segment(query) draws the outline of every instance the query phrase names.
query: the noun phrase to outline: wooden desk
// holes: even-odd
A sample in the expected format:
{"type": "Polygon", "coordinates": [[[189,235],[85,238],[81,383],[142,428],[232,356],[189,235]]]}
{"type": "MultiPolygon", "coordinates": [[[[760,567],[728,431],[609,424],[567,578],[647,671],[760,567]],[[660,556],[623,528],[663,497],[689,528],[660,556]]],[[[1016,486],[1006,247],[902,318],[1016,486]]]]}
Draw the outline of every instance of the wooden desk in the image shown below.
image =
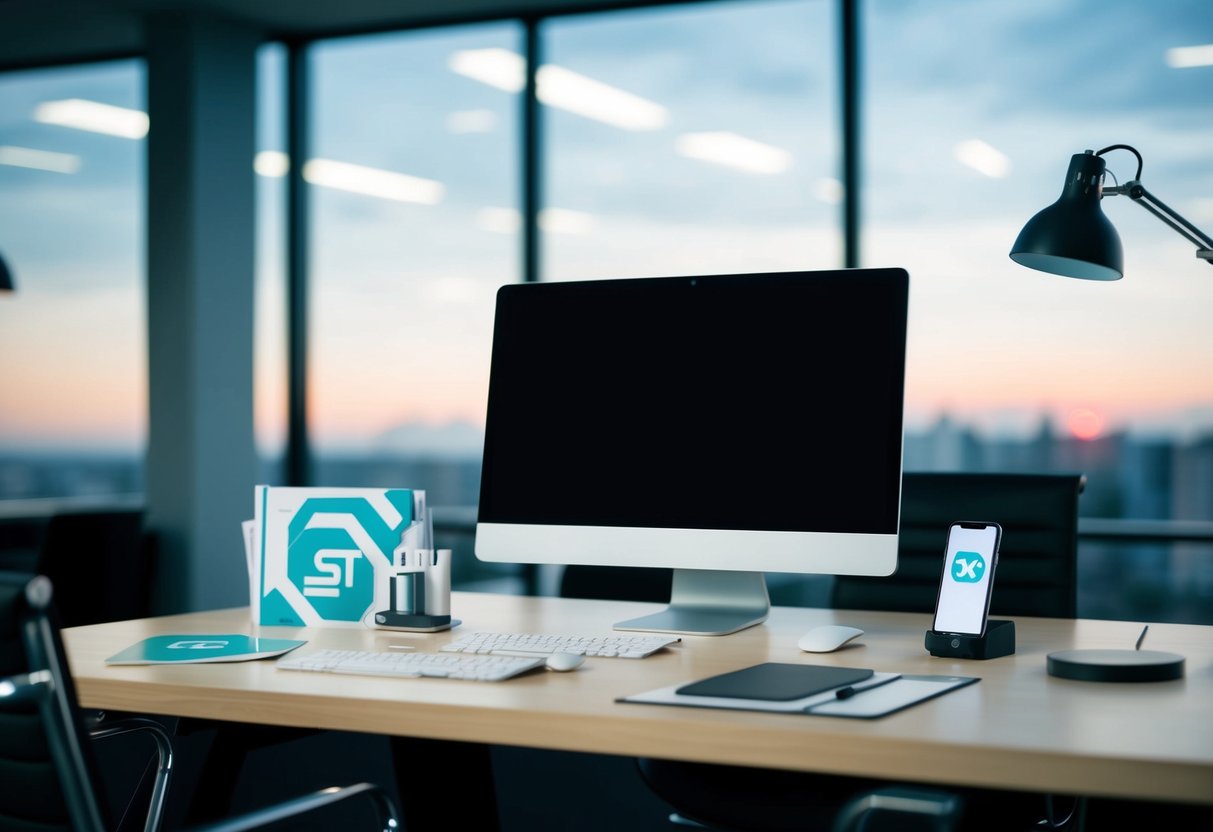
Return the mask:
{"type": "MultiPolygon", "coordinates": [[[[1065,648],[1133,646],[1142,626],[1135,622],[1017,618],[1017,654],[988,662],[934,659],[922,647],[928,615],[776,608],[765,625],[724,637],[687,637],[675,649],[642,660],[590,659],[577,673],[529,675],[502,683],[390,679],[279,671],[269,662],[177,666],[105,667],[104,658],[141,639],[155,634],[250,632],[247,609],[237,609],[74,628],[63,633],[83,707],[426,738],[851,774],[928,782],[1213,805],[1213,627],[1152,623],[1144,646],[1186,655],[1186,679],[1150,684],[1098,684],[1057,679],[1046,675],[1046,653],[1065,648]],[[976,675],[983,681],[897,714],[873,721],[617,704],[616,697],[703,677],[764,661],[820,663],[906,673],[976,675]],[[863,627],[867,633],[856,645],[833,654],[804,654],[795,647],[798,636],[814,625],[835,622],[863,627]]],[[[426,651],[473,630],[604,634],[616,620],[650,611],[653,605],[455,592],[451,608],[464,624],[454,632],[420,635],[353,629],[257,628],[260,635],[308,639],[317,648],[386,649],[389,644],[411,644],[426,651]]]]}

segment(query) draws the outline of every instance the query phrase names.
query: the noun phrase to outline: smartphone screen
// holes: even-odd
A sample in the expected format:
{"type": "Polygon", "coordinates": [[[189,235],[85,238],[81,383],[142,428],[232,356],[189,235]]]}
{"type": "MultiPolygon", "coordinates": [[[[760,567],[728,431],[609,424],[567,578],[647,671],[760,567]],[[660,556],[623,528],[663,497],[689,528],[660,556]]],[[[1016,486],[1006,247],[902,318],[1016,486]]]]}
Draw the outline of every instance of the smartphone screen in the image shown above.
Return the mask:
{"type": "Polygon", "coordinates": [[[951,524],[949,530],[933,628],[937,632],[980,636],[984,634],[1001,532],[1000,525],[993,523],[973,523],[964,522],[951,524]]]}

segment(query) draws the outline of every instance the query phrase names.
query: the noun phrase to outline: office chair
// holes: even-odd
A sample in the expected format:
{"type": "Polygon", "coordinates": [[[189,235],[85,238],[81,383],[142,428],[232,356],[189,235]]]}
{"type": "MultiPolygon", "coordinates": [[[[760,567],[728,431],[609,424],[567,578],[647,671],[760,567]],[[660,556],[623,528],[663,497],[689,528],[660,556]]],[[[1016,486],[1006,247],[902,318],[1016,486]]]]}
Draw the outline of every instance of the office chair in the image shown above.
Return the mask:
{"type": "Polygon", "coordinates": [[[1086,484],[1082,474],[904,473],[896,574],[886,577],[836,576],[831,597],[832,608],[931,613],[934,609],[949,523],[963,520],[998,522],[1004,530],[989,615],[1075,618],[1077,613],[1077,547],[1078,499],[1086,484]]]}
{"type": "Polygon", "coordinates": [[[144,513],[139,507],[58,512],[49,519],[34,569],[35,573],[47,577],[55,588],[55,602],[60,627],[70,627],[147,617],[151,614],[152,576],[155,560],[155,536],[144,527],[144,513]]]}
{"type": "Polygon", "coordinates": [[[673,569],[666,568],[620,567],[589,565],[567,565],[562,571],[559,592],[560,597],[570,598],[668,603],[671,595],[673,569]]]}
{"type": "MultiPolygon", "coordinates": [[[[1077,501],[1085,486],[1084,474],[1006,474],[910,472],[903,474],[897,572],[889,577],[836,576],[831,591],[831,608],[930,613],[934,609],[948,525],[955,520],[992,520],[1002,525],[1004,533],[990,613],[994,616],[1076,617],[1077,605],[1077,501]]],[[[672,569],[567,565],[561,574],[560,597],[665,603],[669,598],[672,569]]]]}
{"type": "MultiPolygon", "coordinates": [[[[60,636],[51,583],[45,576],[0,572],[0,826],[6,829],[89,832],[115,829],[108,807],[100,797],[101,785],[92,746],[94,740],[136,732],[151,734],[157,746],[159,765],[144,827],[146,832],[157,830],[161,825],[172,767],[172,747],[166,731],[155,721],[137,718],[109,724],[95,732],[86,732],[60,636]]],[[[198,828],[196,832],[229,832],[258,828],[363,795],[373,803],[381,830],[396,830],[398,814],[391,798],[375,785],[361,783],[346,787],[326,789],[198,828]]]]}
{"type": "MultiPolygon", "coordinates": [[[[830,602],[836,608],[930,613],[934,608],[948,525],[955,520],[990,520],[1001,523],[1004,533],[990,614],[1075,618],[1077,602],[1077,502],[1086,478],[1078,474],[903,473],[898,568],[891,578],[835,577],[830,602]]],[[[983,829],[1017,828],[1019,819],[1043,804],[1043,797],[983,790],[923,789],[881,781],[643,758],[637,761],[642,776],[652,791],[678,810],[671,821],[713,830],[892,829],[927,829],[938,832],[961,828],[964,817],[977,817],[983,829]]],[[[657,573],[642,584],[621,568],[566,566],[561,584],[562,596],[567,584],[576,597],[653,601],[651,585],[667,579],[665,569],[639,570],[657,573]]]]}

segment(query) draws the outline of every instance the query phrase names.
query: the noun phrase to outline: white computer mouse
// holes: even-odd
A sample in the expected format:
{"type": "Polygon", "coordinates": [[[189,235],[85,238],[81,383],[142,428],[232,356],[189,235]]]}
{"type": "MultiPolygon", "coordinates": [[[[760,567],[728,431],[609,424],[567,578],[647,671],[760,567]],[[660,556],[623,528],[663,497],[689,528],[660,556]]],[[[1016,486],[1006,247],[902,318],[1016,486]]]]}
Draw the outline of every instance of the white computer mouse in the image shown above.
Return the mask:
{"type": "Polygon", "coordinates": [[[562,672],[575,670],[583,664],[585,659],[583,655],[572,653],[557,652],[547,656],[545,663],[548,669],[562,672]]]}
{"type": "Polygon", "coordinates": [[[815,627],[804,634],[798,641],[798,645],[801,650],[808,652],[830,652],[838,649],[865,633],[861,628],[832,624],[815,627]]]}

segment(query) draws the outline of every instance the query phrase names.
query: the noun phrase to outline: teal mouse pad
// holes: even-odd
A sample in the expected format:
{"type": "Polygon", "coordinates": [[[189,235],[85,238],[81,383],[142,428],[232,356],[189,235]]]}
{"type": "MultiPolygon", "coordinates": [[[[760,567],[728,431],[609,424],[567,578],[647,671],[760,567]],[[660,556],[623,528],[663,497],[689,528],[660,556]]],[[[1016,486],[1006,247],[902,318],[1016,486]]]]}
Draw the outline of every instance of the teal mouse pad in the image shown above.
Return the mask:
{"type": "Polygon", "coordinates": [[[246,661],[279,656],[303,645],[307,641],[253,637],[241,634],[179,634],[152,637],[137,643],[106,659],[107,665],[172,664],[246,661]]]}
{"type": "Polygon", "coordinates": [[[677,689],[677,694],[742,699],[780,701],[799,699],[828,690],[860,682],[872,676],[873,670],[830,666],[777,663],[764,663],[698,681],[677,689]]]}

